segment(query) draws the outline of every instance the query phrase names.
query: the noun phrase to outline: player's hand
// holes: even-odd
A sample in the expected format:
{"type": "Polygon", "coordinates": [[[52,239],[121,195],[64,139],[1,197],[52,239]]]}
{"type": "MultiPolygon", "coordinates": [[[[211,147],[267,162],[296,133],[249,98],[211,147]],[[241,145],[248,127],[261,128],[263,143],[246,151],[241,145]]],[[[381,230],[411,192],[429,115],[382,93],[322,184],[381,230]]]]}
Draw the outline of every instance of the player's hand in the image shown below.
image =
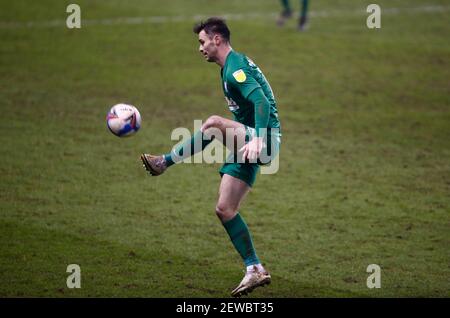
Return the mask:
{"type": "Polygon", "coordinates": [[[243,152],[243,158],[244,162],[247,158],[250,162],[256,162],[257,159],[261,153],[264,143],[263,137],[253,137],[251,141],[243,146],[240,150],[240,152],[243,152]]]}

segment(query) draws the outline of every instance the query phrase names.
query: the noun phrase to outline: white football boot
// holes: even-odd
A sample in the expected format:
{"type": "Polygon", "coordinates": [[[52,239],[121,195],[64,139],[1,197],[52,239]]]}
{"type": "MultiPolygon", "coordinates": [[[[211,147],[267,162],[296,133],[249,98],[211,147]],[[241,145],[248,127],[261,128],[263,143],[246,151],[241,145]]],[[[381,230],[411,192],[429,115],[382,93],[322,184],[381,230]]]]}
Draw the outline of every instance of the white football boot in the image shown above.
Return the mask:
{"type": "Polygon", "coordinates": [[[230,294],[234,297],[241,297],[242,295],[246,295],[251,292],[256,288],[260,286],[268,285],[271,281],[271,277],[269,273],[265,270],[260,270],[257,266],[253,265],[246,273],[242,281],[230,294]]]}

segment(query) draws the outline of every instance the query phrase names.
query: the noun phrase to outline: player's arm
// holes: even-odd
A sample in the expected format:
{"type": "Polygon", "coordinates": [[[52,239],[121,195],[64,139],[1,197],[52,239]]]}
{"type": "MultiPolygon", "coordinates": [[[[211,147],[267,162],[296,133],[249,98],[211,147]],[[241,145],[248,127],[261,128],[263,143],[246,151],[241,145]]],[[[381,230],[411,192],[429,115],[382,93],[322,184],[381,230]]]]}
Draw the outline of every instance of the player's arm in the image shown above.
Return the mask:
{"type": "Polygon", "coordinates": [[[234,86],[236,90],[238,90],[243,97],[253,105],[254,109],[256,136],[240,150],[243,151],[243,159],[255,160],[261,153],[263,146],[263,141],[266,133],[269,120],[270,110],[270,104],[263,92],[261,86],[247,69],[243,68],[233,72],[229,79],[229,83],[234,86]]]}
{"type": "Polygon", "coordinates": [[[268,100],[263,92],[262,88],[258,88],[253,90],[248,97],[248,100],[254,105],[255,113],[255,121],[256,137],[265,137],[269,121],[270,111],[270,104],[268,100]]]}
{"type": "Polygon", "coordinates": [[[243,152],[243,159],[247,158],[250,160],[256,160],[260,154],[264,145],[264,138],[267,132],[267,128],[269,120],[270,110],[270,104],[263,92],[262,88],[258,87],[249,94],[247,98],[250,103],[254,106],[255,120],[255,124],[256,136],[250,140],[251,141],[242,148],[243,152]]]}

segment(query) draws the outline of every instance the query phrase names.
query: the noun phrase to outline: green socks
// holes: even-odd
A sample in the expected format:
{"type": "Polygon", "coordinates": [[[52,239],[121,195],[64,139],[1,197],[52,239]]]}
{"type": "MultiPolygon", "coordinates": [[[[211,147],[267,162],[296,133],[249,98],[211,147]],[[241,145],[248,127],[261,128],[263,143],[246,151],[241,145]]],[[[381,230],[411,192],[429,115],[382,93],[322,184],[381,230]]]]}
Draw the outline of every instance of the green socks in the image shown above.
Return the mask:
{"type": "Polygon", "coordinates": [[[234,218],[224,223],[223,224],[236,250],[237,250],[244,261],[245,265],[248,266],[260,263],[255,251],[250,233],[248,228],[246,224],[238,212],[234,218]]]}
{"type": "Polygon", "coordinates": [[[204,134],[199,130],[191,139],[178,146],[175,150],[170,153],[164,155],[168,168],[169,167],[174,164],[194,155],[199,152],[203,151],[206,147],[209,144],[213,141],[214,137],[209,140],[204,138],[204,134]]]}
{"type": "Polygon", "coordinates": [[[307,12],[308,8],[308,0],[302,0],[302,7],[300,15],[301,18],[306,19],[307,12]]]}
{"type": "Polygon", "coordinates": [[[289,0],[281,0],[281,2],[285,12],[290,12],[291,10],[289,0]]]}
{"type": "MultiPolygon", "coordinates": [[[[301,13],[300,14],[301,17],[306,18],[308,7],[308,0],[300,0],[301,13]]],[[[289,0],[281,0],[281,3],[285,12],[290,12],[291,10],[291,8],[289,0]]]]}

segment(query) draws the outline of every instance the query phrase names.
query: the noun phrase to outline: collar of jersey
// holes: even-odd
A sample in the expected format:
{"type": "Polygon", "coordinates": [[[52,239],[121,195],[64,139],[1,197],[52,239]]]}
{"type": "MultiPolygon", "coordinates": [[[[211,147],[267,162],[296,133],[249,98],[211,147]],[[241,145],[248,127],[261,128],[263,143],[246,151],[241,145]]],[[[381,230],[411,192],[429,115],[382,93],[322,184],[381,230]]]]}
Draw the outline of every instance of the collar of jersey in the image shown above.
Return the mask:
{"type": "Polygon", "coordinates": [[[233,49],[231,49],[226,58],[224,66],[222,70],[222,73],[226,71],[230,57],[231,55],[235,53],[233,49]]]}

